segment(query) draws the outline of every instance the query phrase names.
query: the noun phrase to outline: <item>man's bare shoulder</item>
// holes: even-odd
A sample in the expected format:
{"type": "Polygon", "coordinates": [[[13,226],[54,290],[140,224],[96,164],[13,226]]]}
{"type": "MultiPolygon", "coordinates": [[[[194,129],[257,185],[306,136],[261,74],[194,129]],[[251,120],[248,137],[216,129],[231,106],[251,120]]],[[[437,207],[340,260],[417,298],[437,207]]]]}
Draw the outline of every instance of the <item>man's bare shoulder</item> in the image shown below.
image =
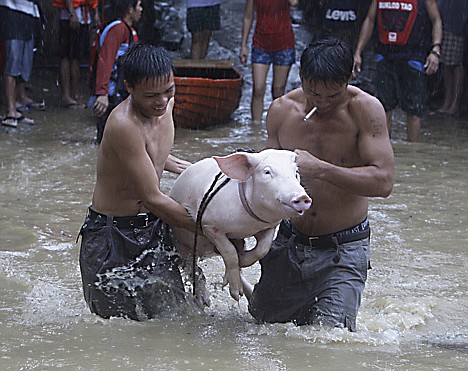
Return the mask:
{"type": "Polygon", "coordinates": [[[112,111],[107,120],[103,141],[106,147],[111,148],[117,148],[120,152],[125,148],[134,148],[138,141],[142,141],[142,138],[138,124],[138,118],[133,114],[126,100],[112,111]]]}
{"type": "MultiPolygon", "coordinates": [[[[364,91],[358,88],[353,86],[349,86],[348,90],[350,98],[348,107],[350,112],[352,116],[358,119],[368,118],[372,117],[376,115],[386,115],[382,105],[379,100],[375,97],[364,91]]],[[[362,122],[362,120],[358,120],[358,122],[362,122]]]]}
{"type": "Polygon", "coordinates": [[[267,118],[267,126],[273,127],[288,122],[290,118],[295,116],[295,114],[301,114],[304,110],[305,102],[305,98],[303,93],[302,88],[297,88],[278,98],[273,101],[269,108],[267,118]]]}
{"type": "Polygon", "coordinates": [[[290,110],[299,104],[305,101],[305,99],[302,88],[298,88],[289,92],[274,100],[270,106],[270,110],[286,113],[285,110],[286,109],[290,110]]]}
{"type": "Polygon", "coordinates": [[[370,104],[374,105],[375,104],[380,104],[379,100],[377,98],[366,92],[357,87],[351,85],[348,87],[348,91],[350,96],[350,103],[358,105],[359,104],[363,104],[365,105],[370,104]]]}

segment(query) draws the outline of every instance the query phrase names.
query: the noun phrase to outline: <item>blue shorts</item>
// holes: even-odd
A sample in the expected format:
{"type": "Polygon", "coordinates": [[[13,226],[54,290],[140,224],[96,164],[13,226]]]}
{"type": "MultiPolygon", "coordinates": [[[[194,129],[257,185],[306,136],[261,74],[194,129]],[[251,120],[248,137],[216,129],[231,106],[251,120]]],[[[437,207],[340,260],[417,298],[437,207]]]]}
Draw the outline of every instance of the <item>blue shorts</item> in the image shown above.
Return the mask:
{"type": "Polygon", "coordinates": [[[300,234],[288,221],[283,221],[269,253],[260,261],[262,272],[259,282],[255,286],[249,305],[249,311],[259,322],[292,322],[298,325],[319,323],[335,327],[344,327],[354,332],[356,328],[356,319],[367,277],[367,271],[370,266],[370,227],[367,219],[354,227],[329,235],[317,237],[311,237],[300,234]]]}
{"type": "Polygon", "coordinates": [[[252,45],[251,58],[252,63],[269,65],[272,64],[275,66],[289,66],[293,65],[296,61],[295,48],[288,49],[276,52],[267,52],[252,45]]]}
{"type": "Polygon", "coordinates": [[[5,52],[6,56],[4,70],[4,75],[15,77],[21,77],[25,82],[29,81],[31,74],[33,64],[34,44],[34,40],[13,40],[5,40],[5,52]]]}

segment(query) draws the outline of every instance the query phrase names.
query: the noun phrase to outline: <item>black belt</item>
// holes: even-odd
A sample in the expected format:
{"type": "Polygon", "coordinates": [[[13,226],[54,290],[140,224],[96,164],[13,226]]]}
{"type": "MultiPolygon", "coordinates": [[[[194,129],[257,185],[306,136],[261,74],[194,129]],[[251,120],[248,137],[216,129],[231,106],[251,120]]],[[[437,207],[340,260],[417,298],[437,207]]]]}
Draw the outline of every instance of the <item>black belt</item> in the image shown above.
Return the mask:
{"type": "Polygon", "coordinates": [[[367,219],[365,221],[352,228],[332,234],[317,236],[308,236],[296,231],[292,231],[293,226],[283,221],[280,226],[278,233],[287,238],[294,236],[294,242],[314,248],[325,248],[336,247],[335,245],[334,238],[336,238],[337,243],[341,244],[361,240],[370,237],[370,228],[367,219]]]}
{"type": "Polygon", "coordinates": [[[87,217],[91,223],[96,226],[100,226],[111,225],[116,227],[120,229],[127,229],[142,228],[148,226],[150,222],[156,221],[158,219],[154,214],[150,213],[145,213],[139,214],[135,216],[129,216],[121,217],[109,216],[96,212],[89,207],[87,217]]]}

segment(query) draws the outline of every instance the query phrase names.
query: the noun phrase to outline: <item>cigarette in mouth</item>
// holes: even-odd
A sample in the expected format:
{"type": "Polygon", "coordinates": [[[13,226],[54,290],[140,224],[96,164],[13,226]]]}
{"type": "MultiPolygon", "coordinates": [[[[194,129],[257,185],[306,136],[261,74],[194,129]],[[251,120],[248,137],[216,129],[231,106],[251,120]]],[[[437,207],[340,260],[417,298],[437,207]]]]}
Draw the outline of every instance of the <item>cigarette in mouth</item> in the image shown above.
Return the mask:
{"type": "Polygon", "coordinates": [[[306,121],[316,112],[317,108],[318,107],[313,107],[309,113],[304,117],[304,121],[306,121]]]}

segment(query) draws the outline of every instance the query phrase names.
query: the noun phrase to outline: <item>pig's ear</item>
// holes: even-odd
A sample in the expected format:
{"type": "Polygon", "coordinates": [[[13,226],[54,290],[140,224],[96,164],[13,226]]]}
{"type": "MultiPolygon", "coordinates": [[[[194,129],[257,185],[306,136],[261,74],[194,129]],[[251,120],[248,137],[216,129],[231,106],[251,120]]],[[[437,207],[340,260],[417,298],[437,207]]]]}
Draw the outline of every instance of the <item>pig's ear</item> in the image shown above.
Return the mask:
{"type": "Polygon", "coordinates": [[[223,157],[213,156],[221,170],[225,175],[233,179],[239,180],[243,182],[247,180],[251,176],[253,168],[254,168],[253,164],[249,161],[251,157],[248,153],[239,152],[223,157]]]}

